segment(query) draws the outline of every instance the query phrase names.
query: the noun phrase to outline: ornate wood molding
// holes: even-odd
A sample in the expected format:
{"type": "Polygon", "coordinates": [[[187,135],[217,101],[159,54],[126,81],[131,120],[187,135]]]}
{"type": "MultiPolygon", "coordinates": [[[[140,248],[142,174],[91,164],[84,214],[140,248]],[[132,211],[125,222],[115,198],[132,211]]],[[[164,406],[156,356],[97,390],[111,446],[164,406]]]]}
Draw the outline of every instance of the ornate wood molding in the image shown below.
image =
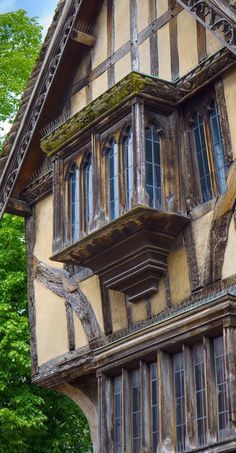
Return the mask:
{"type": "Polygon", "coordinates": [[[84,129],[88,127],[92,127],[102,116],[107,114],[132,97],[141,96],[155,99],[156,103],[168,105],[173,108],[180,104],[202,87],[207,84],[236,62],[236,57],[229,50],[224,48],[202,62],[185,76],[173,83],[159,79],[155,77],[144,75],[137,72],[132,72],[119,82],[79,112],[41,140],[41,147],[44,152],[51,156],[57,152],[73,138],[74,139],[84,129]]]}
{"type": "Polygon", "coordinates": [[[49,90],[51,86],[65,48],[68,40],[69,40],[82,0],[73,0],[66,18],[64,26],[62,29],[53,52],[50,56],[50,62],[47,71],[45,72],[44,81],[42,79],[36,95],[36,100],[29,119],[22,137],[18,142],[17,146],[14,150],[14,153],[8,161],[4,170],[1,183],[0,192],[0,217],[3,215],[5,208],[14,186],[15,182],[23,161],[31,142],[34,132],[39,120],[49,90]]]}
{"type": "Polygon", "coordinates": [[[232,10],[225,2],[217,0],[177,0],[177,2],[185,8],[189,12],[206,28],[213,32],[221,42],[225,45],[236,55],[236,24],[235,22],[236,16],[232,10]]]}
{"type": "Polygon", "coordinates": [[[43,175],[39,178],[27,186],[27,188],[22,192],[20,196],[22,200],[24,200],[29,206],[33,205],[43,197],[52,191],[53,180],[52,176],[52,172],[50,169],[50,171],[43,175]]]}

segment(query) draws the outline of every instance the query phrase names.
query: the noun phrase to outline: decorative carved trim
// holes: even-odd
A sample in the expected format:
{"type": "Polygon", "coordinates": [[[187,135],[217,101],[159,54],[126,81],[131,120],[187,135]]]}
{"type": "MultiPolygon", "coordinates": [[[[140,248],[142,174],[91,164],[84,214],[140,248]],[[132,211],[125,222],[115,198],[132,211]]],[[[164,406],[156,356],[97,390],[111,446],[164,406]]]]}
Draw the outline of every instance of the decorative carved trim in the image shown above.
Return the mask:
{"type": "Polygon", "coordinates": [[[177,0],[179,4],[183,6],[187,11],[194,15],[195,18],[206,28],[215,33],[219,40],[223,42],[232,52],[236,54],[236,27],[234,18],[231,9],[226,7],[226,5],[221,2],[221,5],[218,0],[177,0]]]}
{"type": "Polygon", "coordinates": [[[39,178],[35,181],[29,185],[27,187],[23,193],[22,191],[20,198],[26,202],[29,206],[33,205],[43,197],[52,191],[52,182],[53,180],[52,175],[52,171],[49,171],[49,172],[39,178]]]}
{"type": "Polygon", "coordinates": [[[44,79],[40,85],[37,95],[37,99],[33,108],[30,119],[26,127],[24,135],[19,144],[9,165],[6,165],[1,184],[0,201],[0,218],[3,214],[7,203],[13,188],[24,158],[30,145],[31,141],[33,135],[41,113],[43,109],[43,106],[52,83],[67,42],[70,37],[82,0],[73,0],[64,26],[59,37],[57,46],[55,47],[54,52],[50,57],[50,63],[44,79]]]}
{"type": "Polygon", "coordinates": [[[227,49],[222,49],[214,55],[208,58],[182,78],[174,82],[170,82],[159,79],[155,77],[143,75],[136,72],[132,72],[114,86],[107,91],[51,133],[41,140],[41,147],[44,152],[51,156],[57,152],[61,147],[65,145],[85,128],[90,127],[102,116],[126,101],[131,97],[139,96],[155,98],[155,102],[164,103],[172,108],[177,106],[189,97],[193,95],[197,90],[219,75],[223,71],[232,65],[236,62],[235,56],[227,49]]]}

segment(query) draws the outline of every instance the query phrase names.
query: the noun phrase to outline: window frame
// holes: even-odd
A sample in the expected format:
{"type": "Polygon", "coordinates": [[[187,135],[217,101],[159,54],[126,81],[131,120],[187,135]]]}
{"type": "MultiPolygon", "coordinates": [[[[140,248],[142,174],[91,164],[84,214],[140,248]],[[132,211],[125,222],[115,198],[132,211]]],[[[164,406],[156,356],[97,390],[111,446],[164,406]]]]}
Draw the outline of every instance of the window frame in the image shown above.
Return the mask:
{"type": "Polygon", "coordinates": [[[220,145],[225,172],[225,191],[227,188],[226,184],[228,167],[227,158],[227,153],[225,147],[225,140],[221,123],[221,113],[217,101],[216,96],[213,94],[204,101],[200,99],[194,109],[190,109],[187,116],[190,129],[190,136],[191,138],[189,142],[190,152],[193,151],[193,173],[196,172],[197,176],[195,179],[197,195],[197,204],[206,204],[211,202],[214,198],[223,194],[225,192],[220,189],[220,185],[218,177],[217,164],[215,154],[216,153],[214,141],[214,135],[211,114],[213,110],[212,104],[216,106],[218,132],[220,139],[220,145]],[[211,195],[208,199],[204,200],[203,192],[200,181],[200,173],[198,157],[199,152],[196,141],[195,132],[196,117],[201,116],[203,126],[205,146],[205,153],[209,170],[211,195]]]}
{"type": "MultiPolygon", "coordinates": [[[[218,426],[215,425],[215,441],[213,441],[212,435],[209,430],[212,423],[218,416],[218,412],[212,412],[211,403],[209,400],[209,383],[206,374],[207,366],[209,372],[209,363],[211,363],[211,385],[214,390],[216,401],[217,395],[215,382],[214,360],[209,362],[209,358],[214,356],[214,340],[220,338],[224,341],[224,334],[221,330],[208,337],[202,336],[200,341],[198,336],[195,341],[188,345],[184,343],[180,346],[177,345],[168,352],[162,353],[161,350],[156,350],[148,360],[142,359],[139,363],[129,364],[128,368],[123,368],[119,371],[115,371],[115,376],[120,376],[122,384],[122,408],[123,426],[122,430],[123,442],[127,445],[127,439],[131,438],[131,435],[124,432],[132,433],[132,398],[131,385],[133,372],[139,370],[140,376],[141,411],[143,411],[143,415],[141,418],[141,445],[140,450],[148,444],[151,452],[152,448],[151,387],[151,367],[156,365],[158,385],[160,429],[163,430],[161,418],[162,417],[161,410],[163,410],[163,391],[166,392],[165,385],[171,385],[172,401],[168,398],[168,405],[171,404],[170,408],[173,420],[169,420],[170,426],[173,421],[173,432],[176,430],[175,405],[174,362],[176,356],[181,355],[182,357],[184,380],[184,405],[185,411],[184,415],[185,425],[185,448],[178,449],[173,445],[174,451],[181,452],[202,451],[202,449],[212,447],[219,444],[232,440],[229,423],[229,416],[224,438],[220,438],[218,431],[218,426]],[[206,413],[208,418],[206,420],[206,442],[202,443],[197,435],[195,388],[194,379],[194,349],[200,346],[202,347],[204,360],[203,365],[205,376],[204,380],[205,388],[206,413]],[[194,427],[191,419],[187,416],[186,409],[189,404],[190,398],[195,401],[193,402],[194,412],[194,427]],[[189,359],[191,362],[191,367],[192,371],[189,375],[189,359]],[[189,436],[189,428],[192,433],[192,440],[189,436]]],[[[129,447],[132,453],[137,451],[132,449],[132,440],[130,440],[129,447]]],[[[159,437],[162,443],[163,434],[160,430],[159,437]]],[[[224,369],[226,373],[226,362],[224,361],[224,369]]],[[[228,388],[226,392],[228,399],[228,388]]],[[[111,375],[110,380],[114,380],[111,375]]],[[[114,421],[110,423],[113,426],[114,421]]],[[[160,442],[160,446],[164,448],[160,442]]]]}
{"type": "MultiPolygon", "coordinates": [[[[164,207],[164,191],[163,182],[164,178],[163,163],[163,139],[162,141],[163,135],[163,130],[158,123],[154,120],[150,120],[146,122],[144,132],[144,143],[145,147],[144,151],[145,165],[145,189],[149,202],[149,206],[154,209],[158,209],[162,210],[164,207]],[[154,128],[159,139],[158,142],[153,140],[152,143],[152,161],[147,161],[147,151],[146,140],[152,141],[146,137],[146,133],[149,128],[152,132],[154,128]],[[160,189],[160,202],[158,197],[157,200],[157,206],[155,203],[155,195],[154,198],[154,207],[150,203],[150,199],[149,195],[147,191],[147,186],[152,187],[152,193],[156,189],[160,189]],[[147,184],[147,165],[152,164],[152,173],[153,185],[151,186],[147,184]],[[160,167],[160,186],[154,186],[155,174],[155,170],[157,166],[160,167]],[[153,145],[154,142],[158,144],[158,148],[160,164],[157,164],[155,161],[153,145]]],[[[152,133],[152,139],[153,137],[153,131],[152,133]]]]}

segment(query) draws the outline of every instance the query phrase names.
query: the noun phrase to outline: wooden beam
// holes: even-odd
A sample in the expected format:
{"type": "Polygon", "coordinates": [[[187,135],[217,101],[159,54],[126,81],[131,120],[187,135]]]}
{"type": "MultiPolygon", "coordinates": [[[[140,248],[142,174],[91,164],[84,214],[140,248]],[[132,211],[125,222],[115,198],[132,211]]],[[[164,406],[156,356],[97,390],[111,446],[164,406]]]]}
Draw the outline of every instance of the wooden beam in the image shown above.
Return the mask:
{"type": "Polygon", "coordinates": [[[91,35],[75,29],[73,29],[71,36],[71,38],[72,40],[85,45],[89,47],[93,47],[95,45],[96,39],[95,37],[91,35]]]}
{"type": "Polygon", "coordinates": [[[10,198],[8,201],[6,208],[6,212],[11,214],[20,216],[24,217],[28,217],[32,214],[31,209],[25,201],[13,198],[10,198]]]}

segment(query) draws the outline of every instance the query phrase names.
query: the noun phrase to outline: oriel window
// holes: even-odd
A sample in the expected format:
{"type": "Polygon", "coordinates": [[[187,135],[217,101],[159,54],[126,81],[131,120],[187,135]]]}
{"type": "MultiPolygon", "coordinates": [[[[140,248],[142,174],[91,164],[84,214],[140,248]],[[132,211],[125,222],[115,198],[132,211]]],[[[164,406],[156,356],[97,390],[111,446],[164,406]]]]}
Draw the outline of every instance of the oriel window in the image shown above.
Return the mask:
{"type": "Polygon", "coordinates": [[[149,197],[149,206],[158,209],[162,208],[162,186],[161,163],[161,151],[160,134],[156,130],[155,126],[152,125],[145,129],[145,144],[146,166],[146,191],[149,197]]]}
{"type": "Polygon", "coordinates": [[[114,139],[111,142],[110,147],[107,154],[108,176],[108,197],[109,213],[109,217],[110,221],[113,220],[119,216],[119,188],[118,165],[118,145],[114,139]]]}
{"type": "Polygon", "coordinates": [[[209,201],[212,197],[212,192],[210,171],[208,159],[208,154],[206,138],[205,131],[205,127],[202,116],[198,112],[195,119],[194,128],[194,132],[196,148],[200,185],[202,198],[203,203],[209,201]]]}
{"type": "Polygon", "coordinates": [[[92,219],[93,211],[93,175],[92,156],[90,152],[88,156],[87,156],[84,168],[85,175],[84,173],[85,179],[85,189],[84,187],[85,193],[85,225],[87,229],[89,227],[88,226],[92,219]]]}
{"type": "Polygon", "coordinates": [[[220,124],[220,120],[219,113],[217,105],[214,100],[211,105],[210,121],[211,127],[212,141],[214,152],[215,169],[219,194],[226,192],[226,178],[227,166],[225,157],[224,152],[222,136],[220,124]]]}
{"type": "Polygon", "coordinates": [[[127,210],[131,208],[131,204],[133,192],[133,147],[132,132],[131,128],[129,128],[126,136],[125,137],[123,141],[124,151],[124,162],[125,180],[125,184],[126,204],[126,208],[127,210]]]}
{"type": "Polygon", "coordinates": [[[80,200],[79,177],[79,170],[77,165],[73,164],[70,170],[68,182],[69,186],[69,202],[70,220],[70,224],[71,240],[74,241],[78,239],[80,230],[80,200]]]}
{"type": "Polygon", "coordinates": [[[226,191],[226,183],[227,165],[224,153],[224,149],[220,121],[220,117],[217,105],[215,100],[214,100],[199,112],[197,112],[194,119],[193,130],[197,162],[197,171],[199,183],[200,197],[202,204],[212,199],[213,197],[223,193],[226,191]]]}

